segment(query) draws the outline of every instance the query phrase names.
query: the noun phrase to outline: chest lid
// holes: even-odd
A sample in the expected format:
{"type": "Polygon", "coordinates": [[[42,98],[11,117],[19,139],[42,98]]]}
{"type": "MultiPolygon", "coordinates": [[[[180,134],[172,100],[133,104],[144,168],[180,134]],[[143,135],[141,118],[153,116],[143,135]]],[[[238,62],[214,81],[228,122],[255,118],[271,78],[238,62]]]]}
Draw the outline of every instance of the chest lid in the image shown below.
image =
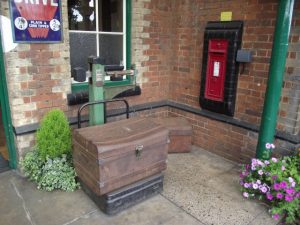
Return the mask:
{"type": "Polygon", "coordinates": [[[146,147],[150,145],[154,145],[158,143],[165,144],[167,143],[168,135],[168,130],[162,126],[156,123],[154,123],[152,119],[148,118],[132,118],[123,120],[95,126],[78,129],[74,130],[73,135],[73,139],[83,147],[88,150],[91,154],[98,158],[104,158],[109,157],[113,154],[114,155],[119,153],[117,152],[122,152],[131,151],[136,149],[136,146],[142,145],[146,147]],[[110,152],[114,149],[114,153],[110,152]]]}

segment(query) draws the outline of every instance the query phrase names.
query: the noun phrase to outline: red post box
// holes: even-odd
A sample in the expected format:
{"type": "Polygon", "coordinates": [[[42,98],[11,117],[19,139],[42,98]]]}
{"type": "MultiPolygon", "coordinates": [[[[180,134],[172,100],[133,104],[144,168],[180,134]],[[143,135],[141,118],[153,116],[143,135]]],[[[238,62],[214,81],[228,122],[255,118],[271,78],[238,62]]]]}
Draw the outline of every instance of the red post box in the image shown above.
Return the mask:
{"type": "Polygon", "coordinates": [[[215,101],[224,102],[224,87],[226,72],[227,53],[228,45],[228,40],[224,39],[210,39],[208,49],[208,60],[206,73],[205,94],[205,98],[215,101]]]}

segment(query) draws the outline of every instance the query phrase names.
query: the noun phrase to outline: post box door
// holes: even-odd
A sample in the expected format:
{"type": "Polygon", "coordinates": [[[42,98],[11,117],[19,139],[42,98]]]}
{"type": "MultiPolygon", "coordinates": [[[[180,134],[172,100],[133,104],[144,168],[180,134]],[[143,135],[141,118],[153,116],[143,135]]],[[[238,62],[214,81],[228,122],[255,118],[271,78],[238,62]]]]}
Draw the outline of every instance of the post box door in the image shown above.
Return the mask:
{"type": "Polygon", "coordinates": [[[205,94],[205,98],[216,101],[218,101],[222,102],[224,99],[224,85],[226,73],[227,50],[228,42],[225,40],[210,40],[209,47],[207,70],[206,75],[205,94]]]}

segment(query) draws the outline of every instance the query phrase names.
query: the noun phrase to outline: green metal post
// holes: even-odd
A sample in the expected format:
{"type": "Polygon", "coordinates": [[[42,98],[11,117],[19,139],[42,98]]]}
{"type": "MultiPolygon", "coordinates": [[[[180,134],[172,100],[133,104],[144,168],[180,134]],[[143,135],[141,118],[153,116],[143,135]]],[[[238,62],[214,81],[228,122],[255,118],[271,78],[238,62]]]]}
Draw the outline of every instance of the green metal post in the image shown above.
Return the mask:
{"type": "MultiPolygon", "coordinates": [[[[92,71],[89,88],[89,101],[92,102],[102,100],[104,100],[104,91],[103,87],[104,79],[104,65],[96,63],[92,63],[92,71]]],[[[97,105],[89,106],[89,124],[90,126],[102,124],[104,123],[104,106],[103,104],[99,104],[97,105]]]]}
{"type": "Polygon", "coordinates": [[[126,0],[126,69],[130,69],[131,65],[131,21],[132,7],[131,0],[126,0]]]}
{"type": "Polygon", "coordinates": [[[3,121],[6,140],[9,156],[9,164],[10,168],[15,169],[16,169],[17,165],[16,158],[16,151],[15,147],[13,129],[10,110],[9,103],[7,84],[5,75],[5,71],[3,54],[1,38],[1,33],[0,35],[0,97],[3,121]]]}
{"type": "Polygon", "coordinates": [[[270,159],[270,150],[267,150],[266,145],[268,143],[273,143],[276,127],[277,121],[277,117],[279,106],[282,86],[283,80],[283,75],[285,70],[286,58],[288,46],[288,41],[291,25],[294,4],[294,0],[280,0],[278,8],[276,25],[275,29],[273,45],[270,67],[269,71],[269,75],[265,97],[264,106],[259,135],[257,149],[256,153],[256,157],[262,159],[270,159]]]}

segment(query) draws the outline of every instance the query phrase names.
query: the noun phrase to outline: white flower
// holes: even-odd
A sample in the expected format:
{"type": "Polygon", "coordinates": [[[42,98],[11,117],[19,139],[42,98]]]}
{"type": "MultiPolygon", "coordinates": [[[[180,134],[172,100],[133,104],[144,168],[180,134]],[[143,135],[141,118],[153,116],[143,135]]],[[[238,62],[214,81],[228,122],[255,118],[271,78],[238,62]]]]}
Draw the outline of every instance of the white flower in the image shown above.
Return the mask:
{"type": "Polygon", "coordinates": [[[263,175],[263,171],[261,170],[259,170],[258,173],[259,175],[263,175]]]}
{"type": "Polygon", "coordinates": [[[254,183],[253,185],[253,189],[258,189],[258,184],[254,183]]]}
{"type": "Polygon", "coordinates": [[[268,149],[271,149],[271,144],[270,143],[266,143],[266,147],[265,145],[266,149],[270,150],[268,149]]]}
{"type": "Polygon", "coordinates": [[[250,197],[248,196],[250,195],[246,192],[243,192],[243,196],[246,198],[250,197]]]}
{"type": "Polygon", "coordinates": [[[291,177],[288,178],[288,179],[290,183],[294,182],[294,179],[291,177]]]}
{"type": "Polygon", "coordinates": [[[256,181],[257,184],[261,184],[261,181],[259,180],[256,181]]]}

